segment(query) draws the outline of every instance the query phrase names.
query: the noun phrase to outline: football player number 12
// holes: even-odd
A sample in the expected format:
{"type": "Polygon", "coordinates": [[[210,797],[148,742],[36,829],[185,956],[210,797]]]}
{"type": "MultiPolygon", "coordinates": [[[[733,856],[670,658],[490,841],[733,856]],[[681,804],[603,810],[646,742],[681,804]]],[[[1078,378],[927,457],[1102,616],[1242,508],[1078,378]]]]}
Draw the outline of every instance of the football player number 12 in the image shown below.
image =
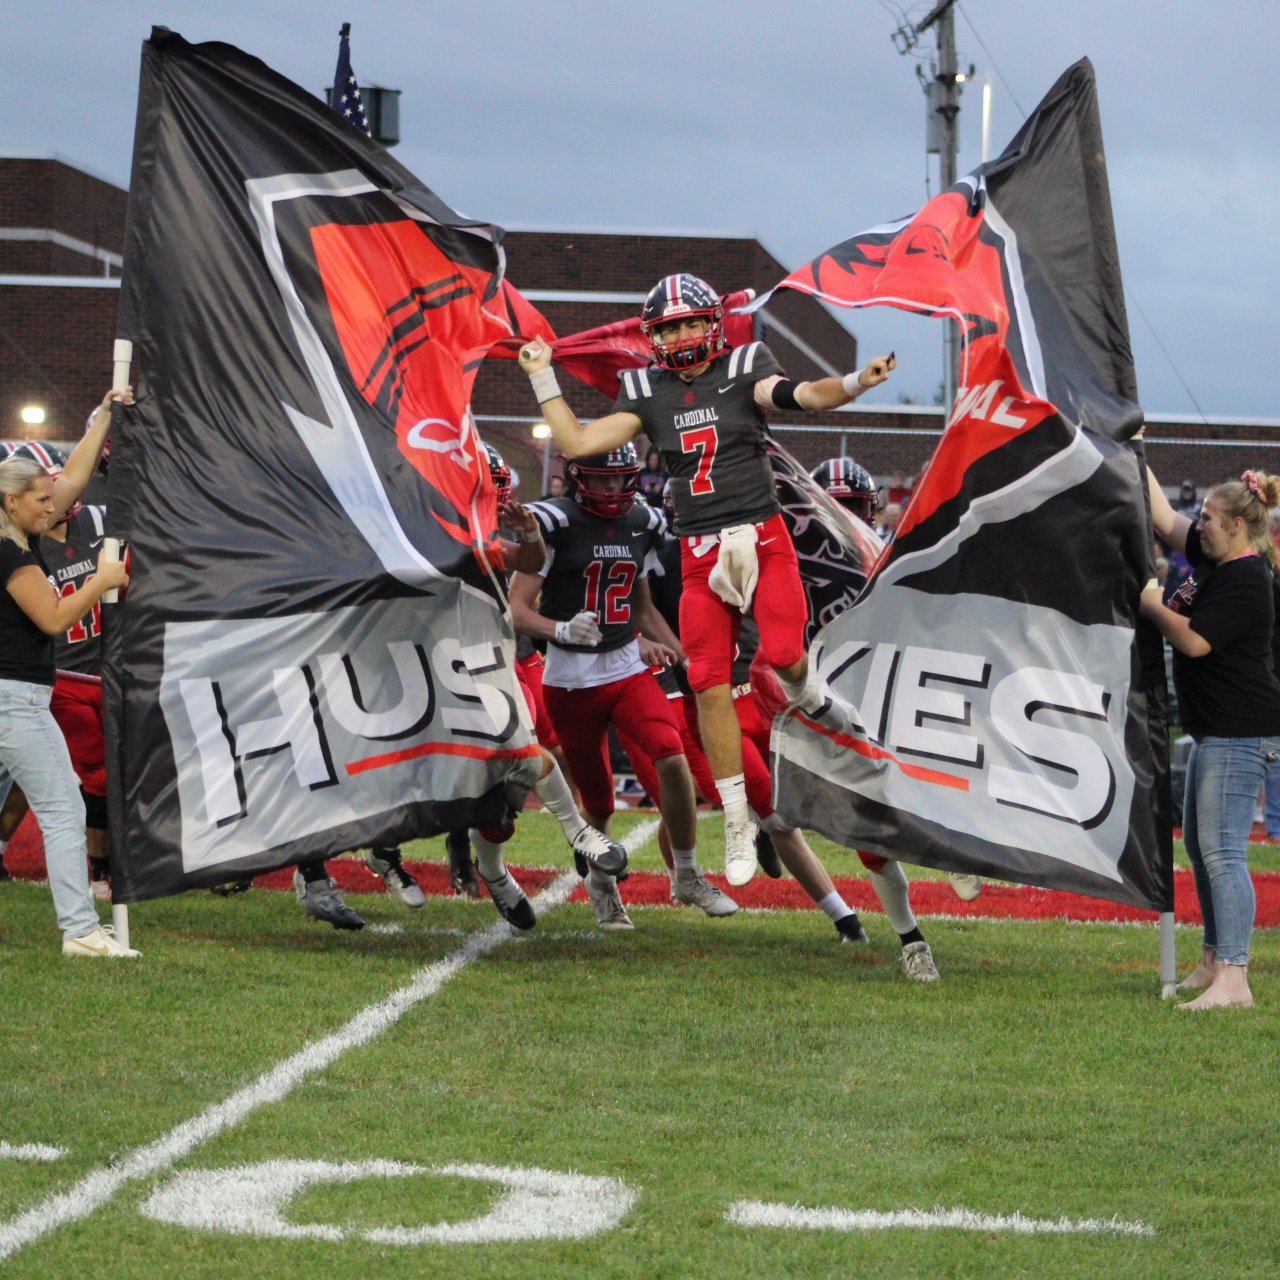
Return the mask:
{"type": "Polygon", "coordinates": [[[602,608],[599,594],[604,562],[596,559],[586,567],[585,574],[587,582],[584,611],[596,613],[604,624],[630,622],[630,608],[628,600],[636,571],[636,565],[629,561],[614,562],[609,569],[602,608]]]}
{"type": "Polygon", "coordinates": [[[681,436],[682,449],[684,453],[699,452],[697,473],[691,483],[691,493],[695,495],[713,493],[715,489],[711,474],[718,443],[718,434],[715,426],[707,426],[683,432],[681,436]]]}

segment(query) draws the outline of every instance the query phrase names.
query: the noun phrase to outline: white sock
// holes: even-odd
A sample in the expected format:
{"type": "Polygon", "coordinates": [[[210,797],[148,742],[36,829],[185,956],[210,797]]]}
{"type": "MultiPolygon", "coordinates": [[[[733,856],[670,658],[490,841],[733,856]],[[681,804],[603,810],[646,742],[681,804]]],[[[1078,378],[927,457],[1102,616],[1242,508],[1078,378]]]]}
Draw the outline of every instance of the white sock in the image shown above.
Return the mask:
{"type": "Polygon", "coordinates": [[[890,859],[881,870],[868,870],[871,880],[893,929],[900,935],[909,933],[917,928],[917,922],[909,903],[909,883],[900,863],[890,859]]]}
{"type": "Polygon", "coordinates": [[[745,775],[741,773],[722,779],[715,779],[715,784],[721,799],[726,823],[741,823],[749,820],[749,811],[745,788],[745,775]]]}
{"type": "Polygon", "coordinates": [[[470,834],[472,843],[475,850],[477,866],[482,877],[491,881],[501,880],[507,873],[501,845],[493,843],[486,839],[476,830],[472,830],[470,834]]]}
{"type": "Polygon", "coordinates": [[[546,777],[535,784],[534,790],[544,805],[559,821],[566,836],[571,841],[587,825],[574,802],[571,790],[557,762],[546,777]]]}
{"type": "Polygon", "coordinates": [[[816,903],[819,908],[834,922],[854,913],[839,893],[835,889],[816,903]]]}
{"type": "Polygon", "coordinates": [[[686,871],[691,871],[696,875],[698,871],[696,848],[692,848],[685,850],[674,848],[671,849],[675,872],[686,871]]]}

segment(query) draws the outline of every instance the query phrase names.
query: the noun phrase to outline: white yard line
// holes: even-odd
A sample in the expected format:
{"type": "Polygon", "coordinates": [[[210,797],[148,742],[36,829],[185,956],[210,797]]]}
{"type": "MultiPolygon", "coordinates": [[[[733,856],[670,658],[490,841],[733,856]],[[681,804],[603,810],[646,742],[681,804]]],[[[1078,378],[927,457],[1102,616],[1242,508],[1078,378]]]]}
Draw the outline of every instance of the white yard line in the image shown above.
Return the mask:
{"type": "Polygon", "coordinates": [[[13,1145],[0,1140],[0,1159],[11,1159],[35,1162],[51,1162],[59,1159],[67,1153],[65,1148],[35,1143],[18,1145],[13,1145]]]}
{"type": "Polygon", "coordinates": [[[865,1210],[856,1211],[830,1208],[814,1209],[795,1205],[769,1204],[756,1201],[738,1201],[724,1215],[728,1221],[745,1227],[862,1231],[895,1228],[933,1229],[944,1228],[978,1231],[1005,1231],[1017,1233],[1104,1233],[1147,1236],[1155,1235],[1154,1229],[1145,1223],[1123,1221],[1116,1218],[1074,1220],[1063,1217],[1055,1220],[1035,1220],[1016,1213],[1009,1215],[984,1215],[965,1209],[903,1210],[884,1212],[865,1210]]]}
{"type": "MultiPolygon", "coordinates": [[[[0,1226],[0,1261],[69,1222],[84,1219],[110,1200],[127,1182],[150,1177],[165,1170],[220,1133],[240,1123],[259,1107],[284,1099],[300,1082],[331,1065],[338,1057],[388,1031],[407,1011],[437,992],[464,967],[513,938],[513,931],[502,920],[470,937],[465,944],[441,960],[418,971],[408,983],[383,1000],[364,1008],[339,1030],[312,1043],[274,1066],[252,1083],[112,1165],[94,1170],[65,1192],[58,1193],[0,1226]]],[[[532,901],[539,916],[566,902],[582,882],[574,872],[561,875],[532,901]]],[[[657,818],[637,825],[622,842],[630,853],[640,848],[658,831],[657,818]]]]}

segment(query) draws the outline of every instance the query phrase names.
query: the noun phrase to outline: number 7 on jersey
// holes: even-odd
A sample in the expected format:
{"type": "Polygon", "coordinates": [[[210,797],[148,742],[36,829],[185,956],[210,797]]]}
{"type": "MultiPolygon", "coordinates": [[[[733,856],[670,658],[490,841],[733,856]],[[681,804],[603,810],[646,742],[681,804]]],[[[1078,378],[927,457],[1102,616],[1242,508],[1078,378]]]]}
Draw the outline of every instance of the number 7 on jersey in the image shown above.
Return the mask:
{"type": "Polygon", "coordinates": [[[715,425],[684,431],[681,436],[682,453],[699,452],[697,473],[691,483],[690,492],[695,495],[714,493],[715,486],[711,475],[718,443],[718,433],[715,425]]]}

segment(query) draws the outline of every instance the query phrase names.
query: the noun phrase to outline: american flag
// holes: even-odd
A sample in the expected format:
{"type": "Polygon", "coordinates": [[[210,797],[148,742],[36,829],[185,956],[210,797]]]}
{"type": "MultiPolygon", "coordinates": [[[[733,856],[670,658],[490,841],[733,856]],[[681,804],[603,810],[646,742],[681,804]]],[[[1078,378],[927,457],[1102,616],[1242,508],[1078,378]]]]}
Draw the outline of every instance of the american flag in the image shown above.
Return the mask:
{"type": "Polygon", "coordinates": [[[349,44],[350,23],[344,23],[341,29],[339,52],[330,101],[331,107],[346,119],[360,128],[367,134],[372,134],[356,77],[351,66],[349,44]]]}

